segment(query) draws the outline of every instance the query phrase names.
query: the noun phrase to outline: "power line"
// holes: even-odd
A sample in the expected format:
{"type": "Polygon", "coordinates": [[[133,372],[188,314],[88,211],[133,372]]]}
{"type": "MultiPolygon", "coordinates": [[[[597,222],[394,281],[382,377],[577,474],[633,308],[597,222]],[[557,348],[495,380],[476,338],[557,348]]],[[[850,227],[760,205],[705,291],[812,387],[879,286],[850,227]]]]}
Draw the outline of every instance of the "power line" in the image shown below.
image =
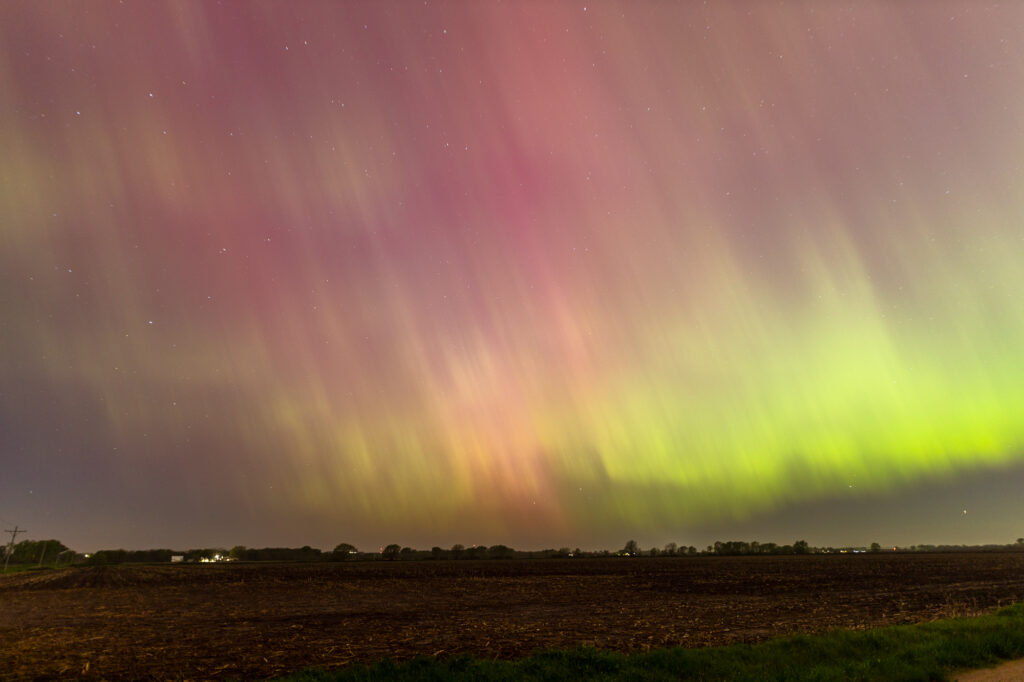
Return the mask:
{"type": "Polygon", "coordinates": [[[14,529],[5,529],[5,532],[11,533],[11,539],[8,545],[4,566],[4,573],[6,573],[9,560],[13,550],[14,541],[19,533],[26,533],[27,529],[20,529],[16,524],[14,529]]]}

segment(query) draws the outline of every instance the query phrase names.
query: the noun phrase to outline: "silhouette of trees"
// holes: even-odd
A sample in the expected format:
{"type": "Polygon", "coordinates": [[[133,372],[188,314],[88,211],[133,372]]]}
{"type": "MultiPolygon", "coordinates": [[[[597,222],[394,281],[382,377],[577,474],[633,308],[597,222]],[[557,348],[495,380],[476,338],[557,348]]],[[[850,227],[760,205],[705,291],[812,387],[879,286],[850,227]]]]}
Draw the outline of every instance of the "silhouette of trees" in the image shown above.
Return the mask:
{"type": "Polygon", "coordinates": [[[354,558],[358,550],[355,546],[349,543],[339,543],[334,549],[332,553],[332,559],[336,561],[347,561],[354,558]]]}
{"type": "MultiPolygon", "coordinates": [[[[269,547],[265,548],[246,548],[238,545],[229,552],[219,549],[190,550],[184,554],[185,560],[191,562],[203,559],[212,560],[218,555],[222,557],[228,556],[235,559],[245,561],[303,561],[307,562],[320,561],[325,558],[323,551],[306,545],[300,548],[269,547]]],[[[334,553],[329,553],[326,558],[335,558],[334,553]]]]}
{"type": "MultiPolygon", "coordinates": [[[[811,547],[806,540],[797,540],[791,545],[778,545],[772,542],[744,541],[716,541],[702,552],[693,546],[681,546],[674,542],[644,550],[632,538],[617,553],[606,550],[584,551],[568,548],[518,551],[506,545],[498,544],[491,546],[454,544],[449,551],[436,545],[427,551],[390,543],[378,553],[359,553],[353,544],[340,543],[331,551],[325,552],[307,545],[300,548],[248,548],[239,544],[229,551],[217,548],[193,549],[186,552],[163,549],[137,550],[109,549],[95,552],[86,560],[93,565],[116,564],[134,562],[170,562],[173,555],[183,555],[187,562],[230,559],[246,561],[340,561],[381,559],[391,561],[459,559],[495,560],[617,556],[644,557],[675,557],[705,555],[734,556],[882,552],[883,548],[877,541],[867,547],[811,547]]],[[[73,563],[77,555],[57,540],[36,541],[24,540],[12,548],[12,565],[73,563]]],[[[971,546],[917,545],[899,549],[904,552],[1018,551],[1024,549],[1024,538],[1017,538],[1015,543],[971,546]]]]}
{"type": "Polygon", "coordinates": [[[514,550],[511,548],[502,544],[498,544],[490,547],[487,551],[489,558],[502,560],[514,558],[514,550]]]}
{"type": "MultiPolygon", "coordinates": [[[[46,563],[54,560],[57,554],[69,549],[56,539],[38,541],[24,540],[15,544],[11,550],[10,563],[15,564],[29,564],[46,563]]],[[[0,555],[3,557],[5,548],[1,548],[0,555]]]]}
{"type": "MultiPolygon", "coordinates": [[[[192,549],[187,551],[184,556],[186,561],[192,562],[207,561],[212,561],[218,556],[228,556],[228,551],[224,549],[214,548],[203,548],[201,549],[192,549]]],[[[125,550],[105,550],[109,563],[121,563],[127,560],[125,550]]],[[[248,549],[246,553],[254,551],[248,549]]]]}
{"type": "MultiPolygon", "coordinates": [[[[775,543],[766,543],[739,541],[716,541],[713,546],[707,548],[706,553],[723,556],[769,555],[792,554],[808,554],[813,551],[806,541],[800,540],[793,544],[780,546],[775,543]]],[[[687,554],[697,554],[696,549],[691,547],[686,550],[687,554]]]]}

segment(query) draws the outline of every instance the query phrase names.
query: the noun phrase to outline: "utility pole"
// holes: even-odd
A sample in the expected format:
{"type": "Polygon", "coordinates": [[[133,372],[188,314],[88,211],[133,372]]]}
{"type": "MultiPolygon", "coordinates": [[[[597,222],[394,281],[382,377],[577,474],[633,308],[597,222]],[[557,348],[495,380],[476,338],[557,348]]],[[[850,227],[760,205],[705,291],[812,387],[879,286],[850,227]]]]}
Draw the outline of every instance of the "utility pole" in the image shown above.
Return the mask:
{"type": "Polygon", "coordinates": [[[21,529],[16,525],[14,529],[6,529],[5,532],[11,533],[11,539],[8,545],[4,566],[4,573],[6,573],[9,560],[13,550],[14,541],[19,533],[26,533],[27,529],[21,529]]]}

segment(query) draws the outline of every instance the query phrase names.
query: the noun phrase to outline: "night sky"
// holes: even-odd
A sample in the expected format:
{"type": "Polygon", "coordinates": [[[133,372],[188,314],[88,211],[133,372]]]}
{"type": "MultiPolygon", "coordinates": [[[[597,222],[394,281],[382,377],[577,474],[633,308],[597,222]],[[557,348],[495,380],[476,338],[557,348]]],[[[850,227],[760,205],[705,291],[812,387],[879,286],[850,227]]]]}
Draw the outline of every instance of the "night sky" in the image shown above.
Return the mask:
{"type": "Polygon", "coordinates": [[[288,546],[506,544],[521,548],[694,544],[730,539],[827,544],[1008,543],[1024,531],[1024,4],[965,2],[496,2],[14,2],[0,6],[0,521],[87,551],[104,547],[288,546]]]}

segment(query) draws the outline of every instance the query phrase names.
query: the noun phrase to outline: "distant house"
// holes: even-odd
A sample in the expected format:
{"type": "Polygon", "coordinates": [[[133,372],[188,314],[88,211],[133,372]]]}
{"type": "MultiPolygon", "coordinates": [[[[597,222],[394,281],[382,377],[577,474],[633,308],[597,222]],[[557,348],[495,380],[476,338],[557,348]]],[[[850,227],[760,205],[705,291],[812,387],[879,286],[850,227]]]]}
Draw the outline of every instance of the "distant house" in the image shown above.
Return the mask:
{"type": "Polygon", "coordinates": [[[182,555],[172,555],[170,559],[171,563],[179,563],[184,561],[184,556],[182,555]]]}

